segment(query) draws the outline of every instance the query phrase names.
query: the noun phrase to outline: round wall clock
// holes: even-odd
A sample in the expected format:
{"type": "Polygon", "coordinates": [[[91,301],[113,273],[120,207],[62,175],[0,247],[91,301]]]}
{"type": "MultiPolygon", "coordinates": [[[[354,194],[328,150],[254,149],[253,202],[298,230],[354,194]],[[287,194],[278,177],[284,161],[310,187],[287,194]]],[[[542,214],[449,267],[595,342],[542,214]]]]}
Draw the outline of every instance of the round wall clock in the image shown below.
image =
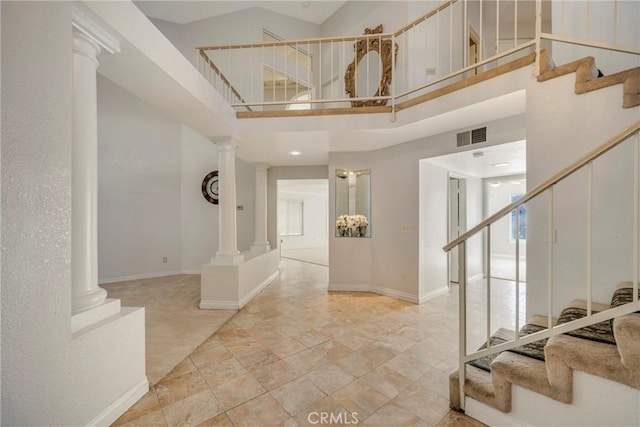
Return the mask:
{"type": "Polygon", "coordinates": [[[206,175],[202,182],[201,190],[203,195],[206,200],[213,204],[219,204],[219,182],[218,171],[213,171],[206,175]]]}

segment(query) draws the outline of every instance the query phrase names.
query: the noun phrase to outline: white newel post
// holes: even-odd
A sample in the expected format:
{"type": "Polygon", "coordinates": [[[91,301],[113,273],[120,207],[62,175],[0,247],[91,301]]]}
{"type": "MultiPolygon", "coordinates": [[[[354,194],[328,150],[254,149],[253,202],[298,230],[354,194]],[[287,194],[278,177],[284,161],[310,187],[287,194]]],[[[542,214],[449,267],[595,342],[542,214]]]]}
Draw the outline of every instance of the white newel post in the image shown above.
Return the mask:
{"type": "Polygon", "coordinates": [[[102,305],[105,301],[107,295],[106,291],[98,286],[97,237],[97,96],[96,80],[97,58],[102,48],[110,53],[119,52],[120,48],[118,41],[105,32],[81,12],[73,9],[73,85],[72,96],[73,106],[72,117],[73,121],[72,128],[72,310],[74,314],[102,305]]]}
{"type": "Polygon", "coordinates": [[[219,221],[218,234],[219,238],[218,251],[211,261],[212,264],[223,265],[228,265],[239,264],[244,260],[244,256],[240,254],[237,248],[236,202],[235,149],[235,145],[232,138],[215,141],[218,149],[219,203],[219,221]]]}
{"type": "Polygon", "coordinates": [[[259,254],[270,252],[270,245],[267,239],[267,172],[269,165],[265,163],[254,163],[255,171],[255,208],[254,241],[251,246],[251,251],[259,254]]]}

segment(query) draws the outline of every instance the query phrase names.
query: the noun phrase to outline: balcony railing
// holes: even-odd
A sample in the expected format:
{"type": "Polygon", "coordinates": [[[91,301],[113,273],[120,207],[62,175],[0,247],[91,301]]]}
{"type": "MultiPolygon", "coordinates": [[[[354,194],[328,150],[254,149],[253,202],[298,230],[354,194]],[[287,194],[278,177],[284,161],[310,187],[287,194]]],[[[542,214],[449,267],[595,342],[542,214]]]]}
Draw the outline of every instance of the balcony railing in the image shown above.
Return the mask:
{"type": "Polygon", "coordinates": [[[510,61],[530,55],[535,47],[534,37],[535,7],[531,8],[530,1],[489,1],[449,0],[395,32],[384,32],[382,28],[367,31],[365,35],[326,38],[260,42],[198,47],[198,68],[237,111],[281,111],[291,109],[337,109],[364,107],[368,111],[394,111],[402,108],[402,104],[471,76],[492,70],[510,61]]]}

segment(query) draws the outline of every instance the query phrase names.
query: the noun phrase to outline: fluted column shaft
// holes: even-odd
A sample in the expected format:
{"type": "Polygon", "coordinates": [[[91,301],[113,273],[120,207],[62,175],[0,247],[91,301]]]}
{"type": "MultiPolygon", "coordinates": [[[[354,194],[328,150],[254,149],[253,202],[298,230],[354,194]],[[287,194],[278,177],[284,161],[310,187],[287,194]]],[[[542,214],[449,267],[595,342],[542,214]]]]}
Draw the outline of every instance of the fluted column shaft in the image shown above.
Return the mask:
{"type": "Polygon", "coordinates": [[[236,200],[235,148],[234,141],[230,138],[215,142],[218,148],[219,204],[218,248],[216,255],[212,260],[212,263],[219,264],[236,264],[242,262],[243,257],[238,250],[237,245],[236,200]]]}
{"type": "Polygon", "coordinates": [[[251,246],[251,251],[258,253],[267,253],[270,249],[270,245],[267,239],[267,171],[270,165],[262,163],[254,164],[255,170],[255,203],[254,226],[254,241],[251,246]]]}

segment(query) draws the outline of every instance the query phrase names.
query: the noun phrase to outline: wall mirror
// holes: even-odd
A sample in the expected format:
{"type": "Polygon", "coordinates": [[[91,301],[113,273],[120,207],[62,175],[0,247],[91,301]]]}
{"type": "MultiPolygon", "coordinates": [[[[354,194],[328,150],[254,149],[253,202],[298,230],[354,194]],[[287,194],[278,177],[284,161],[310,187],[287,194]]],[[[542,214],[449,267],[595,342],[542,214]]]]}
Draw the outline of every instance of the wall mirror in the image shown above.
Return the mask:
{"type": "MultiPolygon", "coordinates": [[[[372,36],[358,40],[354,46],[355,52],[354,60],[347,68],[345,74],[345,90],[350,98],[355,98],[389,96],[390,91],[389,87],[392,77],[392,62],[397,54],[397,45],[393,45],[392,39],[372,36]]],[[[374,106],[385,106],[389,99],[372,99],[363,101],[355,100],[351,101],[351,107],[374,106]]],[[[383,28],[382,24],[373,29],[366,28],[364,34],[368,35],[383,34],[383,28]]]]}
{"type": "Polygon", "coordinates": [[[336,237],[371,237],[371,202],[370,179],[370,170],[358,170],[336,169],[335,188],[335,208],[336,216],[335,233],[336,237]]]}

